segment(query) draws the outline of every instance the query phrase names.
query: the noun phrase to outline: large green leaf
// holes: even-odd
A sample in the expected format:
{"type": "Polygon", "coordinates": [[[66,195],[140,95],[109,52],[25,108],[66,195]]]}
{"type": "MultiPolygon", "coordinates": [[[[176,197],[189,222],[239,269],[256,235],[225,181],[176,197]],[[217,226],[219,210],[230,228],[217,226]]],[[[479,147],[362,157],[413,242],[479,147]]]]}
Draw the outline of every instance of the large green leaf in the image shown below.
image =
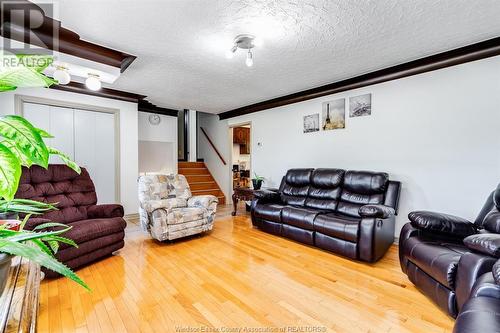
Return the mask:
{"type": "Polygon", "coordinates": [[[48,164],[49,152],[41,136],[34,126],[22,117],[13,115],[9,115],[0,117],[0,135],[14,142],[22,153],[35,164],[47,168],[48,164]]]}
{"type": "Polygon", "coordinates": [[[69,156],[62,152],[52,147],[48,147],[49,153],[50,154],[59,156],[64,163],[69,167],[79,174],[81,173],[81,169],[80,168],[75,162],[71,160],[69,156]]]}
{"type": "Polygon", "coordinates": [[[27,244],[17,242],[6,239],[0,239],[0,252],[4,252],[13,255],[17,255],[26,258],[60,274],[71,279],[85,288],[90,291],[90,289],[83,280],[80,279],[73,271],[63,264],[59,262],[48,254],[45,251],[27,244]]]}
{"type": "Polygon", "coordinates": [[[22,55],[2,54],[2,61],[0,64],[0,86],[11,87],[48,87],[58,82],[53,79],[46,76],[41,72],[52,62],[52,56],[28,55],[22,55]]]}
{"type": "Polygon", "coordinates": [[[4,145],[0,142],[0,196],[7,200],[12,200],[17,190],[21,173],[21,164],[17,157],[4,145]]]}
{"type": "Polygon", "coordinates": [[[33,164],[30,158],[24,154],[14,141],[6,139],[1,142],[6,146],[6,147],[10,149],[13,154],[17,157],[23,166],[29,167],[33,164]]]}

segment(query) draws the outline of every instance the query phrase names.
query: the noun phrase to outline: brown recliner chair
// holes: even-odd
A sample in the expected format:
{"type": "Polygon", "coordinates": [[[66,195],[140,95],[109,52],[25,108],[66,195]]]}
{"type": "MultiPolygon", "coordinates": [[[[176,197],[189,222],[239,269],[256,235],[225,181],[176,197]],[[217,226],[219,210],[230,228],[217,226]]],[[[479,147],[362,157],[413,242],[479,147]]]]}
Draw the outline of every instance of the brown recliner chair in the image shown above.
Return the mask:
{"type": "MultiPolygon", "coordinates": [[[[87,171],[83,167],[80,175],[64,165],[49,165],[47,170],[37,166],[29,168],[24,168],[17,193],[16,198],[29,199],[49,203],[57,203],[58,210],[48,212],[43,215],[30,218],[26,226],[27,229],[31,229],[38,225],[49,221],[62,223],[73,227],[69,231],[62,235],[73,240],[78,244],[78,249],[65,244],[61,244],[56,258],[71,268],[76,269],[109,255],[123,247],[126,223],[123,217],[124,213],[122,205],[114,204],[97,205],[97,198],[94,185],[87,171]]],[[[59,276],[54,271],[44,270],[47,277],[59,276]]]]}

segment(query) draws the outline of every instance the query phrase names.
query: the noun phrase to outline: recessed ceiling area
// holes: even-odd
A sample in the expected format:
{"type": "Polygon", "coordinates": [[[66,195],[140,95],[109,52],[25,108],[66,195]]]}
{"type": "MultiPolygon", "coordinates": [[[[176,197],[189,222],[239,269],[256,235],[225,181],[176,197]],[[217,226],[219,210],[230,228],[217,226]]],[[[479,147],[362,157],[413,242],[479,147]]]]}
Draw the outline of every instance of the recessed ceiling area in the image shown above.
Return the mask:
{"type": "Polygon", "coordinates": [[[500,0],[469,1],[465,0],[383,0],[354,1],[350,0],[272,0],[212,0],[184,0],[156,1],[108,0],[100,1],[66,0],[59,2],[59,18],[65,27],[75,31],[85,40],[136,55],[138,57],[110,88],[148,95],[148,100],[159,106],[175,109],[189,108],[205,112],[218,113],[299,91],[337,81],[459,47],[500,36],[500,0]],[[263,45],[252,49],[254,64],[251,68],[245,65],[245,52],[237,53],[231,60],[225,57],[226,51],[231,48],[235,36],[244,33],[252,34],[263,40],[263,45]]]}

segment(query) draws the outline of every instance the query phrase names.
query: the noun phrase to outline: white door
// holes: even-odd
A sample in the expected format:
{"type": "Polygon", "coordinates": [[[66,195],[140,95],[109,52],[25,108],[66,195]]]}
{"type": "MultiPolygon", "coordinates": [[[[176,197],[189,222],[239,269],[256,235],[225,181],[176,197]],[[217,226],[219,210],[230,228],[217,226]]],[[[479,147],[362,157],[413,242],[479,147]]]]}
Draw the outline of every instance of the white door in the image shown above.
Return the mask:
{"type": "Polygon", "coordinates": [[[111,114],[74,109],[74,119],[75,129],[74,133],[75,143],[75,161],[81,166],[86,168],[94,182],[99,203],[112,203],[116,202],[115,187],[115,145],[114,114],[111,114]]]}
{"type": "MultiPolygon", "coordinates": [[[[31,103],[23,103],[23,115],[35,126],[43,129],[52,134],[55,138],[45,139],[46,144],[64,152],[79,165],[87,169],[95,185],[99,203],[116,203],[116,196],[115,177],[117,172],[115,164],[115,114],[67,108],[31,103]]],[[[57,156],[51,156],[50,163],[62,163],[57,156]]]]}

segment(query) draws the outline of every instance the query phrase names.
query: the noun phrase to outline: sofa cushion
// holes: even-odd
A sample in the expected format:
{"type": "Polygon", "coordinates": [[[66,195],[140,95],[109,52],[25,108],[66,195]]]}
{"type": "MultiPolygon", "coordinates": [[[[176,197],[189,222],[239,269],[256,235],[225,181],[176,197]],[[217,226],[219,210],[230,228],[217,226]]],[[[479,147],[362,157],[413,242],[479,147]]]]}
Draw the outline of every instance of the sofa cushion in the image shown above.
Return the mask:
{"type": "Polygon", "coordinates": [[[453,331],[453,333],[487,332],[500,332],[500,299],[489,297],[477,297],[469,299],[462,309],[456,320],[453,331]]]}
{"type": "Polygon", "coordinates": [[[281,214],[282,210],[284,207],[283,205],[275,204],[265,204],[257,203],[257,204],[254,209],[254,215],[258,218],[264,219],[269,221],[281,223],[281,214]]]}
{"type": "Polygon", "coordinates": [[[335,210],[342,190],[341,186],[343,181],[345,171],[341,169],[315,169],[311,176],[311,184],[305,204],[306,207],[321,209],[325,209],[333,211],[335,210]]]}
{"type": "Polygon", "coordinates": [[[307,168],[309,169],[292,169],[288,170],[284,180],[283,184],[280,189],[281,199],[282,202],[288,205],[303,206],[306,198],[308,194],[310,186],[311,176],[313,169],[307,168]]]}
{"type": "MultiPolygon", "coordinates": [[[[126,226],[126,223],[123,218],[119,217],[114,218],[96,219],[82,220],[70,223],[67,225],[72,227],[70,230],[60,236],[62,236],[71,239],[78,244],[81,244],[88,241],[106,236],[112,234],[124,231],[126,226]]],[[[69,247],[69,245],[61,244],[61,249],[69,247]]]]}
{"type": "Polygon", "coordinates": [[[411,237],[402,244],[404,254],[410,261],[435,280],[450,289],[455,291],[455,281],[458,263],[462,255],[471,251],[467,247],[459,243],[448,242],[436,240],[423,239],[419,237],[411,237]]]}
{"type": "Polygon", "coordinates": [[[331,214],[318,215],[314,222],[314,230],[323,234],[329,236],[352,242],[358,242],[358,235],[360,219],[333,213],[329,213],[331,214]]]}
{"type": "Polygon", "coordinates": [[[358,212],[360,207],[367,204],[383,204],[384,202],[385,192],[388,185],[388,174],[380,172],[358,171],[347,171],[345,174],[343,187],[337,211],[345,215],[356,217],[360,217],[358,212]]]}
{"type": "Polygon", "coordinates": [[[282,223],[294,226],[300,228],[309,230],[313,230],[313,223],[317,215],[325,211],[315,209],[302,207],[285,206],[282,210],[282,223]]]}

